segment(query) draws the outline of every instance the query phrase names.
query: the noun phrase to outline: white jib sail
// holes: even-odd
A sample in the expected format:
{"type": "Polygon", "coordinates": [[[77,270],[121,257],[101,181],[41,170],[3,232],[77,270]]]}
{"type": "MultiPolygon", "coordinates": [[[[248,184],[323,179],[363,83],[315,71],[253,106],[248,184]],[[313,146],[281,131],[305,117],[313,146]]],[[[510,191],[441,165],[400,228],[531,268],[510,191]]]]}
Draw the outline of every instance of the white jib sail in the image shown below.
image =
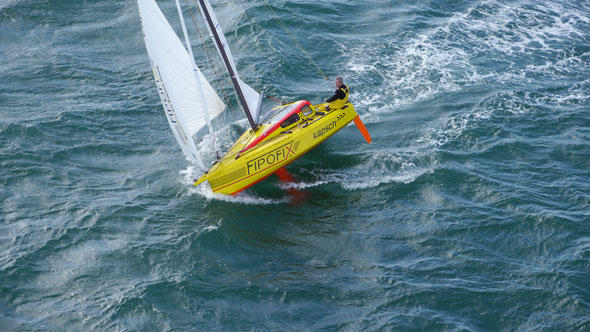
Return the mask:
{"type": "Polygon", "coordinates": [[[244,82],[238,77],[237,79],[242,89],[245,98],[247,103],[248,103],[248,107],[252,113],[251,115],[256,123],[258,124],[261,111],[262,104],[263,98],[263,94],[259,93],[250,86],[244,82]]]}
{"type": "Polygon", "coordinates": [[[194,161],[199,161],[196,147],[192,136],[207,125],[204,112],[208,112],[211,119],[224,111],[225,105],[197,67],[200,82],[206,99],[207,111],[203,108],[197,83],[193,71],[192,61],[187,51],[154,0],[138,0],[139,9],[147,52],[149,57],[163,107],[170,126],[178,143],[186,157],[194,161]]]}
{"type": "MultiPolygon", "coordinates": [[[[204,4],[206,7],[218,36],[229,61],[231,67],[243,92],[252,116],[255,122],[258,123],[262,102],[262,95],[240,79],[236,66],[227,41],[219,23],[214,13],[208,0],[201,1],[196,1],[200,7],[204,4]]],[[[223,57],[220,51],[219,46],[215,41],[211,28],[207,25],[211,38],[212,38],[221,57],[223,57]]],[[[202,9],[200,11],[205,21],[206,18],[202,9]]]]}

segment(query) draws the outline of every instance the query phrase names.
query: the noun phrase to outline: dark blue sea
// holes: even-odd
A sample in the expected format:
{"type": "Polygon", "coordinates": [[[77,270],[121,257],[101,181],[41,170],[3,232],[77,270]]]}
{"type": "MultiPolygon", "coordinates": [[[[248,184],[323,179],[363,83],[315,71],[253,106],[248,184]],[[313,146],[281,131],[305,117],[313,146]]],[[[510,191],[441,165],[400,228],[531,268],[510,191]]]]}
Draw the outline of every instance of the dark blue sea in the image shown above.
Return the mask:
{"type": "MultiPolygon", "coordinates": [[[[590,331],[590,1],[539,0],[419,1],[211,0],[245,82],[287,102],[305,98],[317,104],[334,91],[333,83],[325,81],[307,54],[331,80],[342,75],[351,90],[351,99],[374,139],[367,145],[354,125],[345,128],[287,168],[296,180],[287,185],[272,177],[233,198],[214,194],[206,186],[192,187],[192,179],[206,171],[186,161],[166,121],[148,60],[136,0],[0,0],[0,331],[590,331]],[[284,24],[306,51],[300,50],[284,24]]],[[[219,143],[226,150],[248,126],[219,59],[197,14],[194,0],[182,0],[183,8],[197,63],[218,91],[229,98],[229,109],[214,126],[219,143]]],[[[157,0],[178,34],[182,36],[174,0],[157,0]]],[[[205,136],[198,146],[206,165],[215,161],[209,138],[205,136]]],[[[277,105],[265,100],[266,109],[277,105]]]]}

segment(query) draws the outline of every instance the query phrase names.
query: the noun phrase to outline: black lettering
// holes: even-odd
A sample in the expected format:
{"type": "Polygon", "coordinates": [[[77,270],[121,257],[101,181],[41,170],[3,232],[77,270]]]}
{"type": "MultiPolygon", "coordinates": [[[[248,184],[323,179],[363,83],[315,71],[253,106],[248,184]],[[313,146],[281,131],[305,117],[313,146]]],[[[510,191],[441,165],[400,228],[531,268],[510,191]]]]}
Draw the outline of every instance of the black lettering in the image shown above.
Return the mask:
{"type": "Polygon", "coordinates": [[[271,167],[274,164],[278,163],[284,160],[289,156],[285,154],[285,149],[289,150],[288,145],[294,143],[290,141],[290,143],[256,158],[256,159],[252,160],[247,163],[247,171],[249,175],[253,172],[258,172],[264,169],[264,165],[269,165],[265,168],[271,167]]]}
{"type": "Polygon", "coordinates": [[[266,162],[271,165],[275,163],[276,159],[275,155],[273,154],[269,154],[266,159],[266,162]],[[272,156],[272,161],[270,161],[270,160],[272,156]]]}

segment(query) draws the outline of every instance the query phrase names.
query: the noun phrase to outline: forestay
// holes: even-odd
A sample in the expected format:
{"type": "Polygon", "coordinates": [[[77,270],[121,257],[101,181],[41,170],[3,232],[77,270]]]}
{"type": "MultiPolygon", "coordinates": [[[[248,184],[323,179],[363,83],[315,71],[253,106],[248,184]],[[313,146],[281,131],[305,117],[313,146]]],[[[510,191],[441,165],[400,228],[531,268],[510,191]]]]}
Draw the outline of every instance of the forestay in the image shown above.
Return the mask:
{"type": "Polygon", "coordinates": [[[211,120],[225,110],[225,105],[197,67],[195,69],[198,73],[206,101],[204,104],[201,100],[197,82],[193,73],[193,67],[189,54],[154,0],[138,0],[139,8],[147,51],[149,57],[161,100],[170,126],[183,152],[190,160],[198,161],[197,150],[192,136],[206,125],[204,112],[208,112],[211,120]],[[207,109],[203,109],[203,104],[207,105],[207,109]]]}

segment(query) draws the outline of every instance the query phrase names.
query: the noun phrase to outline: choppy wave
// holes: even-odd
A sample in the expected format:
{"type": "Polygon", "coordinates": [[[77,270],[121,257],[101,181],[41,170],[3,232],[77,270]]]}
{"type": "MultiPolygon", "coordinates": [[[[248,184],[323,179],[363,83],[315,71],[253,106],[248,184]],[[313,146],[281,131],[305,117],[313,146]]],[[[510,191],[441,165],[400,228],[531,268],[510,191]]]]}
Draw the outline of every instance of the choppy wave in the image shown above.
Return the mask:
{"type": "MultiPolygon", "coordinates": [[[[353,101],[374,139],[368,146],[354,126],[349,126],[289,166],[296,182],[283,184],[272,178],[234,197],[216,195],[206,186],[192,187],[192,180],[206,170],[186,162],[168,127],[156,91],[143,44],[135,0],[94,2],[42,1],[0,1],[0,39],[4,56],[0,58],[0,257],[0,324],[6,330],[346,330],[514,330],[537,331],[588,330],[588,280],[590,180],[589,118],[590,102],[590,7],[588,1],[503,1],[392,3],[380,1],[344,2],[291,1],[271,3],[213,1],[245,81],[284,100],[322,100],[332,90],[301,55],[276,18],[291,28],[303,45],[330,77],[343,75],[351,87],[353,101]],[[303,192],[294,205],[291,188],[303,192]],[[261,31],[244,12],[266,31],[261,31]]],[[[217,142],[223,153],[248,126],[231,99],[230,109],[216,125],[217,142]]],[[[197,147],[206,166],[216,158],[210,135],[203,134],[197,147]]],[[[205,69],[215,87],[232,95],[224,79],[205,69]]],[[[209,66],[191,24],[198,65],[209,66]]],[[[173,1],[157,0],[168,17],[177,18],[173,1]]]]}

